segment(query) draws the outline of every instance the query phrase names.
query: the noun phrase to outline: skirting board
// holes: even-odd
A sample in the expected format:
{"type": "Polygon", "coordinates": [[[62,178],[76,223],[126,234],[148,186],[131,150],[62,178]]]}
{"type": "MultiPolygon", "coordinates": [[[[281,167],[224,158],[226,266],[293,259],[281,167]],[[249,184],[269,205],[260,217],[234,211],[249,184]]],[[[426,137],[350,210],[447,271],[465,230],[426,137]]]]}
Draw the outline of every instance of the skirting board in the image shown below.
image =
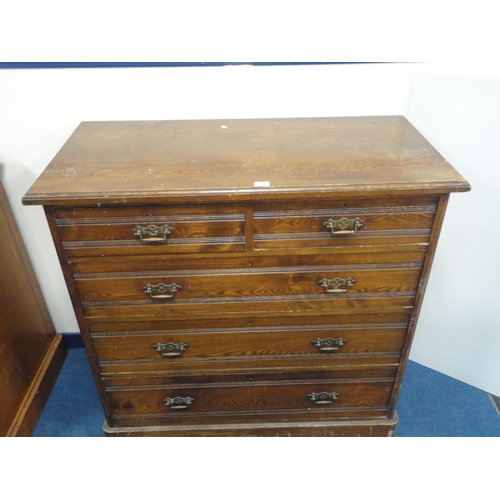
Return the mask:
{"type": "Polygon", "coordinates": [[[40,417],[66,357],[67,351],[62,334],[56,334],[26,395],[7,433],[7,437],[27,437],[32,435],[40,417]]]}
{"type": "Polygon", "coordinates": [[[313,422],[299,422],[291,423],[287,422],[268,424],[247,424],[243,425],[233,424],[197,426],[184,426],[180,425],[141,427],[130,427],[110,428],[105,421],[103,428],[106,436],[113,437],[218,437],[234,436],[249,437],[389,437],[393,436],[398,419],[396,412],[392,419],[379,419],[328,422],[323,421],[313,422]]]}

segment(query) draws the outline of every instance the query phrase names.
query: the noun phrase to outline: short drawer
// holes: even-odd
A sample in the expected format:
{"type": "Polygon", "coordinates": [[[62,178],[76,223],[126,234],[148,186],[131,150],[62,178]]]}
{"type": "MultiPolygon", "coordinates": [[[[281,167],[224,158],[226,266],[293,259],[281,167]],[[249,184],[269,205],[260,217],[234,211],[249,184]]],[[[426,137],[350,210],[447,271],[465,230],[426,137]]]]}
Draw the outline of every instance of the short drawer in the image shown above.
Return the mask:
{"type": "Polygon", "coordinates": [[[106,392],[113,416],[153,415],[164,415],[170,418],[181,418],[194,414],[205,415],[276,412],[274,413],[303,412],[319,415],[333,413],[343,410],[367,409],[382,410],[387,408],[394,383],[393,379],[383,378],[368,380],[322,380],[303,382],[283,380],[257,384],[249,383],[211,383],[187,385],[119,388],[107,388],[106,392]]]}
{"type": "Polygon", "coordinates": [[[161,206],[127,207],[58,209],[54,211],[55,218],[61,240],[67,256],[90,256],[156,254],[238,251],[245,251],[245,223],[243,205],[225,205],[220,206],[165,207],[161,206]]]}
{"type": "Polygon", "coordinates": [[[215,331],[191,330],[176,332],[144,332],[140,334],[94,334],[92,339],[99,361],[117,361],[162,360],[175,365],[178,360],[190,359],[225,358],[241,358],[308,355],[317,356],[344,357],[370,355],[377,353],[388,354],[397,354],[401,352],[406,332],[406,324],[376,325],[327,326],[317,327],[310,326],[298,327],[254,328],[228,329],[215,331]]]}
{"type": "Polygon", "coordinates": [[[291,205],[281,204],[265,204],[257,205],[254,210],[254,248],[259,249],[285,249],[315,247],[335,248],[340,249],[347,247],[352,251],[365,252],[397,247],[399,251],[412,250],[428,243],[437,205],[437,198],[433,197],[423,198],[398,198],[350,201],[345,203],[337,202],[305,203],[291,205]]]}

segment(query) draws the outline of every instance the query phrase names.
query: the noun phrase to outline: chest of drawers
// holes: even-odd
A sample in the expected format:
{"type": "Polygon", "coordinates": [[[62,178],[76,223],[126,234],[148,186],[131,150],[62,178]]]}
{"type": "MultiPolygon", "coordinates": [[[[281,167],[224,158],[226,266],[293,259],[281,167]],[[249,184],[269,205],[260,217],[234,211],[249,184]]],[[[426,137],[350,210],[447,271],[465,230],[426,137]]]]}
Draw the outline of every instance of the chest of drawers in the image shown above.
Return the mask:
{"type": "Polygon", "coordinates": [[[106,435],[191,436],[357,436],[392,435],[396,424],[395,406],[450,192],[469,191],[470,186],[403,117],[387,117],[136,122],[83,122],[24,197],[24,204],[43,204],[106,416],[106,435]]]}

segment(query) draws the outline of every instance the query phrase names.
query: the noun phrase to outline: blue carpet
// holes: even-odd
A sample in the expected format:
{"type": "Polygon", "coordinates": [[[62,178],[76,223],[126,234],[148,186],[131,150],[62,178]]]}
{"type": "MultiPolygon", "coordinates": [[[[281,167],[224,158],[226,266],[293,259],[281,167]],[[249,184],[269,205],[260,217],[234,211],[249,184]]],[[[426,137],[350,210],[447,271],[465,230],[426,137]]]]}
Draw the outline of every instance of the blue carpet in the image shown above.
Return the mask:
{"type": "Polygon", "coordinates": [[[68,354],[59,376],[50,395],[44,410],[33,435],[37,437],[100,437],[104,436],[102,429],[104,419],[104,415],[86,354],[84,348],[68,348],[68,354]]]}
{"type": "MultiPolygon", "coordinates": [[[[396,437],[451,436],[449,437],[472,436],[496,437],[500,436],[500,418],[487,393],[449,377],[410,361],[407,368],[397,407],[399,421],[396,431],[396,437]]],[[[102,429],[104,415],[84,349],[74,347],[68,349],[68,355],[66,360],[35,431],[34,437],[100,437],[104,435],[102,429]]]]}
{"type": "Polygon", "coordinates": [[[476,388],[418,364],[410,361],[407,367],[397,406],[399,420],[395,436],[400,437],[418,436],[423,437],[500,437],[500,418],[488,394],[476,388]]]}

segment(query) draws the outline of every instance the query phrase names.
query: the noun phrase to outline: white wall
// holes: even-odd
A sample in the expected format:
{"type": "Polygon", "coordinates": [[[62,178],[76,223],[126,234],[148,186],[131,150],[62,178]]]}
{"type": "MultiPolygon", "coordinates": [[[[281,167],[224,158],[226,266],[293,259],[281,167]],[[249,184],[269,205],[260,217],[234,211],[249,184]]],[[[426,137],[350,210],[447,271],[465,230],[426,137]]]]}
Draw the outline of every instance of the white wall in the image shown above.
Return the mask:
{"type": "Polygon", "coordinates": [[[472,192],[452,195],[437,251],[411,354],[411,359],[496,395],[500,395],[500,132],[500,71],[498,67],[479,67],[437,66],[423,68],[418,71],[415,79],[408,118],[434,146],[472,185],[472,192]]]}
{"type": "Polygon", "coordinates": [[[470,81],[454,87],[453,80],[433,79],[430,75],[442,72],[442,66],[415,64],[369,64],[365,65],[254,66],[167,68],[0,70],[0,166],[0,174],[31,258],[50,312],[58,332],[74,332],[78,329],[42,208],[21,206],[21,198],[80,122],[86,120],[115,120],[380,115],[407,115],[415,125],[473,186],[473,193],[453,195],[411,354],[414,360],[496,394],[500,394],[498,325],[500,309],[496,284],[500,276],[493,251],[495,241],[493,204],[498,188],[490,182],[498,149],[481,154],[481,147],[489,143],[494,132],[480,124],[484,116],[498,127],[499,107],[488,111],[489,99],[498,99],[497,86],[481,100],[481,114],[475,106],[477,95],[467,91],[470,81]],[[475,127],[481,128],[471,152],[466,146],[475,127]],[[474,127],[464,127],[456,120],[474,117],[474,127]],[[410,98],[417,69],[419,73],[410,109],[410,98]],[[448,128],[454,132],[444,137],[438,133],[448,128]],[[479,162],[473,154],[479,152],[479,162]]]}

